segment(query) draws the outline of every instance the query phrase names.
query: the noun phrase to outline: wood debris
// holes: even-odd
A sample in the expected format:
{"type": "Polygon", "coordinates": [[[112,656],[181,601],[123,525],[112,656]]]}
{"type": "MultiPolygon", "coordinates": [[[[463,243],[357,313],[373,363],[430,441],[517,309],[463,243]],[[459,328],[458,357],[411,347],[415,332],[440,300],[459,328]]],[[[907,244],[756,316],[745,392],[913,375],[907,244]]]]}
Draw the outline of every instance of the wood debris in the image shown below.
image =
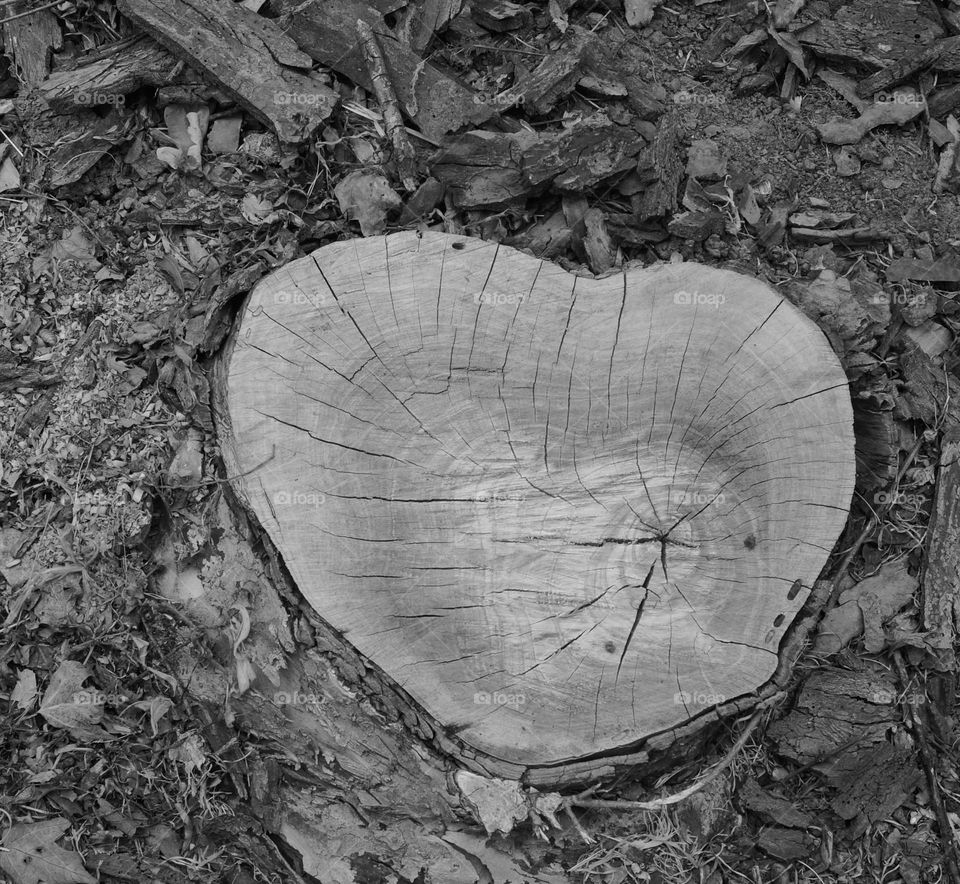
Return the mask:
{"type": "Polygon", "coordinates": [[[808,7],[794,23],[794,33],[801,43],[809,47],[820,57],[830,62],[876,71],[915,53],[916,47],[934,44],[945,35],[943,24],[933,4],[919,3],[878,4],[873,0],[853,0],[840,6],[834,14],[826,17],[812,12],[813,7],[808,7]]]}
{"type": "Polygon", "coordinates": [[[372,92],[373,86],[359,42],[351,40],[345,43],[343,34],[355,34],[357,19],[366,21],[375,33],[392,76],[392,85],[405,113],[429,139],[437,141],[448,132],[458,130],[468,124],[478,124],[490,118],[495,112],[479,100],[476,93],[416,54],[384,26],[380,12],[354,0],[314,0],[297,6],[281,19],[282,26],[306,54],[372,92]]]}
{"type": "Polygon", "coordinates": [[[55,71],[40,85],[40,94],[51,107],[59,111],[68,111],[106,104],[119,104],[124,96],[146,85],[158,86],[178,81],[178,69],[182,66],[174,56],[150,38],[142,37],[134,41],[122,41],[111,45],[90,56],[84,56],[76,68],[55,71]]]}
{"type": "Polygon", "coordinates": [[[121,11],[176,56],[203,73],[253,115],[273,128],[282,142],[302,142],[328,117],[339,97],[320,76],[309,72],[313,60],[298,49],[294,41],[273,22],[241,6],[220,0],[170,0],[164,3],[153,0],[120,0],[121,11]]]}

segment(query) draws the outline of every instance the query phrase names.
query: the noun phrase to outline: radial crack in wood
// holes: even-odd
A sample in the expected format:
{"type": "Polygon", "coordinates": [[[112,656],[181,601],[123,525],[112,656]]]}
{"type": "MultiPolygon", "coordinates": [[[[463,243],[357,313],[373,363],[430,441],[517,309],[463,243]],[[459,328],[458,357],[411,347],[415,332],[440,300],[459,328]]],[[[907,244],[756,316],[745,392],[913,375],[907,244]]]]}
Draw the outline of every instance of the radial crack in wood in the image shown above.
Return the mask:
{"type": "Polygon", "coordinates": [[[756,279],[691,263],[637,269],[600,279],[582,278],[509,248],[449,234],[411,232],[335,243],[284,267],[260,283],[249,298],[229,359],[221,433],[225,461],[236,488],[272,538],[301,591],[316,611],[462,743],[497,764],[538,769],[625,749],[764,685],[777,667],[779,645],[844,526],[854,483],[852,412],[845,375],[822,332],[793,306],[756,279]]]}

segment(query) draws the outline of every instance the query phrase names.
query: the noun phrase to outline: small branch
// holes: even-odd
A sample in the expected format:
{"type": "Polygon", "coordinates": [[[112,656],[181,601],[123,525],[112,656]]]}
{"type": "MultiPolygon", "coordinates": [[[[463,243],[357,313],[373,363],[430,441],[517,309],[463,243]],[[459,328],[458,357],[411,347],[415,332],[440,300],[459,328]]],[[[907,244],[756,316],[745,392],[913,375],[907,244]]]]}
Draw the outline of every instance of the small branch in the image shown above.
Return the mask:
{"type": "Polygon", "coordinates": [[[381,107],[387,133],[391,140],[394,150],[394,154],[402,185],[406,191],[413,192],[417,187],[417,180],[415,154],[406,133],[397,97],[389,76],[384,58],[378,41],[370,25],[361,19],[357,19],[356,28],[361,44],[365,61],[372,83],[374,92],[381,107]]]}

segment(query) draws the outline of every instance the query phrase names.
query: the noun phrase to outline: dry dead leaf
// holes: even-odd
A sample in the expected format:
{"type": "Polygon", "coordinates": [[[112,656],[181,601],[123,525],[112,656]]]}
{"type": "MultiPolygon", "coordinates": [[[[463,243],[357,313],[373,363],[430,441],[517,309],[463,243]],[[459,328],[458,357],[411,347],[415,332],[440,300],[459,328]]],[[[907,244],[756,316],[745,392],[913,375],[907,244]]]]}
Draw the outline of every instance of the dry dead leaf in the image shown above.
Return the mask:
{"type": "Polygon", "coordinates": [[[43,821],[13,825],[5,835],[0,852],[0,868],[17,884],[96,884],[96,879],[85,870],[79,854],[74,851],[61,848],[56,842],[70,826],[69,822],[61,817],[43,821]]]}
{"type": "Polygon", "coordinates": [[[10,190],[15,190],[19,188],[21,179],[17,168],[10,157],[6,157],[0,165],[0,192],[4,192],[10,190]]]}
{"type": "Polygon", "coordinates": [[[655,8],[661,4],[664,0],[625,0],[624,7],[625,15],[627,23],[630,27],[637,27],[644,26],[650,23],[654,15],[655,8]]]}
{"type": "Polygon", "coordinates": [[[456,781],[463,797],[477,818],[484,826],[489,835],[497,831],[507,834],[519,823],[528,818],[529,808],[525,796],[518,782],[481,776],[467,771],[459,771],[456,775],[456,781]]]}
{"type": "Polygon", "coordinates": [[[41,702],[40,713],[48,723],[67,730],[78,739],[95,740],[107,739],[109,735],[98,726],[104,715],[103,703],[95,702],[97,698],[96,691],[83,690],[82,683],[90,674],[83,665],[75,661],[63,661],[53,675],[41,702]]]}
{"type": "Polygon", "coordinates": [[[365,237],[384,233],[388,213],[401,209],[402,201],[383,175],[369,170],[358,170],[347,175],[335,188],[335,194],[342,212],[347,218],[358,221],[365,237]]]}
{"type": "Polygon", "coordinates": [[[241,214],[250,224],[261,225],[271,223],[279,219],[279,215],[275,212],[273,203],[255,194],[246,194],[241,203],[241,214]]]}
{"type": "Polygon", "coordinates": [[[37,682],[35,673],[29,669],[24,669],[19,673],[17,682],[10,696],[10,701],[16,704],[20,708],[24,710],[28,710],[33,707],[36,699],[37,691],[37,682]]]}

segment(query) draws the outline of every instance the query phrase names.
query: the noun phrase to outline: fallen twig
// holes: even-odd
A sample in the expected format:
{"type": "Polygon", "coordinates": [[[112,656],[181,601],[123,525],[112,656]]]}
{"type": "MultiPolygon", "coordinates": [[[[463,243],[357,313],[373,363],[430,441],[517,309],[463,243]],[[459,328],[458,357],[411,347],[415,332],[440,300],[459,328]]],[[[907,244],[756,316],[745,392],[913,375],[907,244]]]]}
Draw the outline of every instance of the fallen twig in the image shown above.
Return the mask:
{"type": "Polygon", "coordinates": [[[397,97],[389,76],[381,49],[371,26],[362,19],[358,19],[356,25],[369,75],[372,82],[373,89],[381,108],[387,133],[393,145],[395,158],[402,186],[408,193],[417,189],[417,179],[415,154],[406,133],[397,97]]]}

